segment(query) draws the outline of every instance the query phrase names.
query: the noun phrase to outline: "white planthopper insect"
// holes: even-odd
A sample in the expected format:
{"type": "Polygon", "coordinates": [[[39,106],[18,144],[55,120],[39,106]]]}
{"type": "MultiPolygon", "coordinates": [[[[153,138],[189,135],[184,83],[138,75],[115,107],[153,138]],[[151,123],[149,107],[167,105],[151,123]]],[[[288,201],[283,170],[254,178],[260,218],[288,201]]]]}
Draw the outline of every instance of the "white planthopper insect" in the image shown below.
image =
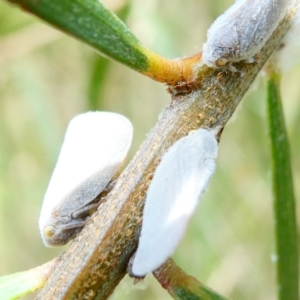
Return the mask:
{"type": "Polygon", "coordinates": [[[142,228],[137,251],[134,258],[131,272],[136,276],[143,276],[155,270],[167,260],[174,252],[184,234],[189,221],[197,206],[200,196],[204,192],[215,169],[218,150],[218,144],[214,134],[212,131],[200,128],[174,143],[170,148],[163,156],[161,162],[156,169],[154,175],[153,179],[148,190],[144,210],[142,228]]]}
{"type": "Polygon", "coordinates": [[[39,227],[42,238],[46,246],[57,246],[64,245],[80,231],[93,210],[97,204],[93,203],[95,198],[102,192],[119,170],[131,144],[133,129],[130,121],[125,117],[116,113],[106,112],[90,112],[81,114],[72,119],[68,127],[58,160],[47,189],[44,199],[39,220],[39,227]]]}
{"type": "Polygon", "coordinates": [[[258,53],[283,18],[289,6],[295,0],[236,0],[234,4],[220,16],[214,22],[209,29],[207,35],[207,42],[203,45],[202,62],[210,67],[219,67],[223,66],[227,63],[237,62],[243,60],[250,62],[254,62],[254,55],[258,53]]]}

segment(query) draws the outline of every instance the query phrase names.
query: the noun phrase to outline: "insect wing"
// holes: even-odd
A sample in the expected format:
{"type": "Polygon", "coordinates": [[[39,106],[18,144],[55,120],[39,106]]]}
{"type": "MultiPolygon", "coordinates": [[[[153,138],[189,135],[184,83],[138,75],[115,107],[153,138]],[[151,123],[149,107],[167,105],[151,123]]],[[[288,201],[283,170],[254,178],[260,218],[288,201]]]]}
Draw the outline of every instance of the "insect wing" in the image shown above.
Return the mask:
{"type": "Polygon", "coordinates": [[[293,0],[237,0],[232,6],[216,19],[209,29],[207,35],[207,41],[204,45],[202,58],[204,63],[211,67],[223,66],[226,62],[236,62],[242,60],[247,60],[253,63],[253,56],[260,50],[282,19],[286,12],[288,7],[293,0]]]}
{"type": "Polygon", "coordinates": [[[130,146],[133,132],[132,126],[129,120],[123,116],[115,113],[105,112],[89,112],[81,114],[72,119],[68,127],[58,160],[46,192],[44,199],[39,221],[39,225],[42,237],[46,245],[56,244],[58,245],[65,244],[69,239],[69,235],[63,236],[63,229],[71,225],[76,228],[76,220],[71,217],[73,213],[91,202],[95,197],[99,195],[120,167],[120,165],[124,159],[130,146]],[[52,239],[57,238],[53,242],[45,236],[45,229],[48,226],[53,226],[53,230],[57,229],[56,235],[62,236],[51,236],[52,239]]]}
{"type": "Polygon", "coordinates": [[[155,171],[153,179],[148,190],[144,210],[143,221],[139,243],[132,267],[132,273],[137,276],[142,276],[157,269],[163,263],[172,255],[184,234],[189,221],[196,208],[200,196],[204,192],[215,169],[218,146],[217,142],[213,133],[204,129],[198,129],[197,131],[177,141],[163,156],[161,162],[155,171]]]}

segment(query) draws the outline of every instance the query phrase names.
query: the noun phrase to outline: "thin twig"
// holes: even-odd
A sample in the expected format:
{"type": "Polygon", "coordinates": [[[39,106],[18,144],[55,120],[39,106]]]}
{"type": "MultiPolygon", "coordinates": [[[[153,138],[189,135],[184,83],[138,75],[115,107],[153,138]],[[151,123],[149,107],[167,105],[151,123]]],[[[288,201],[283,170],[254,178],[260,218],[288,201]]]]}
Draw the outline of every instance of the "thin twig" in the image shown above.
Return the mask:
{"type": "Polygon", "coordinates": [[[256,63],[248,64],[242,62],[234,65],[240,72],[232,73],[225,68],[219,69],[210,69],[203,67],[199,69],[199,75],[201,79],[193,92],[183,95],[175,95],[170,106],[165,109],[156,125],[152,130],[136,155],[119,178],[117,184],[80,234],[71,244],[68,250],[62,255],[61,262],[40,295],[38,299],[106,299],[112,292],[126,273],[127,262],[136,249],[142,217],[145,195],[153,173],[162,155],[173,143],[191,130],[201,127],[206,127],[210,128],[218,126],[223,128],[235,110],[240,101],[271,54],[278,46],[290,26],[291,14],[286,17],[258,55],[259,59],[256,63]]]}

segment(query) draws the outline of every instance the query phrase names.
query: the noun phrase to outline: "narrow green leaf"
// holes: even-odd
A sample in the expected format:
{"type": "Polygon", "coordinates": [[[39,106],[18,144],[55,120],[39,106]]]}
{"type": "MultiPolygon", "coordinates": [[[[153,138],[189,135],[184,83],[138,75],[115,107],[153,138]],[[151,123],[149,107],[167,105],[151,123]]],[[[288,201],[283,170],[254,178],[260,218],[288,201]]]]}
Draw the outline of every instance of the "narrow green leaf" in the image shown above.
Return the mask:
{"type": "Polygon", "coordinates": [[[36,285],[37,281],[34,277],[33,281],[31,276],[28,276],[27,272],[22,272],[14,274],[5,276],[4,276],[0,278],[0,299],[5,300],[9,300],[16,299],[29,293],[34,291],[39,288],[39,283],[37,284],[36,285]]]}
{"type": "Polygon", "coordinates": [[[102,106],[103,97],[101,97],[101,95],[104,89],[105,78],[105,74],[106,74],[110,64],[110,61],[100,56],[94,56],[96,57],[92,57],[92,59],[90,63],[90,75],[87,89],[88,107],[89,110],[101,110],[102,106]]]}
{"type": "Polygon", "coordinates": [[[218,294],[214,291],[204,285],[195,278],[187,274],[180,268],[176,264],[171,258],[159,268],[152,273],[158,281],[169,293],[175,300],[225,300],[227,299],[218,294]]]}
{"type": "Polygon", "coordinates": [[[267,87],[267,97],[268,113],[269,131],[271,144],[272,166],[272,173],[274,201],[275,232],[276,238],[276,255],[277,277],[278,300],[299,300],[298,248],[297,247],[297,233],[296,216],[292,174],[291,169],[289,144],[285,126],[281,102],[280,89],[280,75],[271,70],[269,77],[267,87]]]}
{"type": "MultiPolygon", "coordinates": [[[[94,55],[90,63],[90,70],[89,74],[90,74],[87,91],[88,103],[88,108],[91,110],[101,110],[102,106],[103,99],[102,95],[104,91],[105,87],[105,76],[111,64],[111,61],[99,55],[94,55]]],[[[130,10],[130,4],[125,2],[125,5],[120,8],[115,14],[122,20],[126,19],[130,10]]]]}
{"type": "Polygon", "coordinates": [[[177,300],[226,300],[225,298],[219,295],[215,292],[206,287],[199,282],[198,281],[198,285],[191,289],[191,284],[187,284],[186,286],[173,288],[174,289],[171,294],[174,299],[177,300]]]}
{"type": "Polygon", "coordinates": [[[57,258],[43,265],[33,269],[27,271],[15,273],[10,275],[0,277],[0,300],[9,300],[18,299],[18,298],[34,291],[43,287],[47,280],[49,276],[52,272],[58,262],[57,258]]]}
{"type": "Polygon", "coordinates": [[[38,0],[7,0],[19,5],[26,10],[71,35],[87,43],[105,55],[127,65],[132,68],[142,72],[148,70],[148,59],[145,53],[146,49],[142,47],[138,39],[134,36],[123,22],[114,14],[109,10],[99,0],[38,0]]]}
{"type": "Polygon", "coordinates": [[[5,0],[17,4],[27,11],[37,16],[48,23],[88,44],[105,56],[120,62],[137,71],[157,81],[165,83],[171,86],[175,86],[184,82],[189,83],[194,80],[196,72],[194,66],[198,64],[201,59],[201,54],[200,52],[190,57],[179,59],[167,59],[150,50],[143,46],[120,19],[103,5],[99,0],[38,0],[5,0]]]}

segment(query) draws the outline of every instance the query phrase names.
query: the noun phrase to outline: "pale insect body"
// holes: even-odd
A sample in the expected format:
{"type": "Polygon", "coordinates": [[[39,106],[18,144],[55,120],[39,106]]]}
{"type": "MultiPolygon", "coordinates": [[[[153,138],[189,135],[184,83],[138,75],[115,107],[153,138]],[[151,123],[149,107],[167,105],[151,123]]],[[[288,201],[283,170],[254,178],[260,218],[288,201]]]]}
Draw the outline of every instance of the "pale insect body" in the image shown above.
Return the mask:
{"type": "Polygon", "coordinates": [[[59,246],[65,244],[77,234],[81,229],[90,213],[89,209],[94,199],[102,192],[113,177],[117,172],[126,155],[131,144],[133,129],[129,120],[123,116],[115,113],[105,112],[90,112],[81,114],[72,119],[68,127],[58,160],[50,181],[45,195],[39,220],[39,226],[42,238],[46,246],[59,246]]]}
{"type": "Polygon", "coordinates": [[[203,53],[202,57],[203,63],[211,67],[219,67],[223,66],[227,63],[237,62],[246,59],[249,63],[254,62],[254,57],[261,49],[283,18],[292,0],[238,0],[231,7],[215,20],[209,29],[207,35],[207,41],[203,47],[203,53]]]}
{"type": "Polygon", "coordinates": [[[189,135],[180,139],[164,154],[160,163],[156,169],[153,179],[148,190],[144,210],[142,228],[138,248],[133,261],[132,270],[133,275],[138,276],[143,276],[155,270],[167,260],[174,252],[184,234],[189,221],[196,208],[200,196],[204,192],[215,169],[218,149],[218,144],[212,131],[204,129],[199,129],[189,135]]]}

